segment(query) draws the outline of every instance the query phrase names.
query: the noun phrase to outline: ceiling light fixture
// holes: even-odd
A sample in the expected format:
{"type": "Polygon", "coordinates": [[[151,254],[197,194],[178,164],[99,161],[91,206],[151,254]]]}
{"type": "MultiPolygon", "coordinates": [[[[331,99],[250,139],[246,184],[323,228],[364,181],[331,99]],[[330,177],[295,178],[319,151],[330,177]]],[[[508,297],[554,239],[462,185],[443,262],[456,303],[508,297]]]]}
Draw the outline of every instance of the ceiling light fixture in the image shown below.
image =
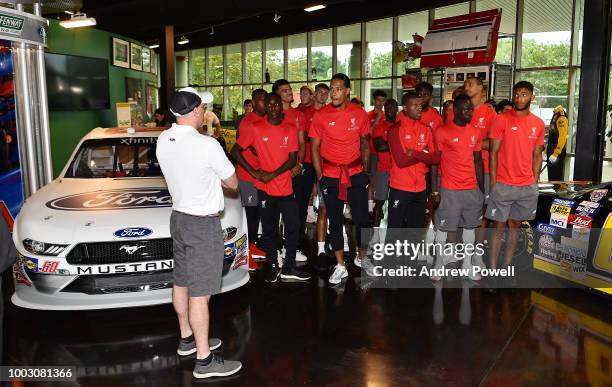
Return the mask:
{"type": "Polygon", "coordinates": [[[69,15],[73,15],[74,13],[74,12],[69,10],[65,10],[64,12],[69,15]]]}
{"type": "Polygon", "coordinates": [[[76,13],[71,16],[69,20],[60,21],[60,25],[65,28],[76,28],[83,27],[92,26],[96,25],[96,21],[94,17],[89,17],[84,13],[76,13]]]}
{"type": "Polygon", "coordinates": [[[151,49],[159,48],[160,44],[159,46],[159,43],[154,43],[148,46],[151,49]]]}
{"type": "Polygon", "coordinates": [[[211,30],[209,34],[210,35],[214,35],[215,34],[214,27],[213,25],[211,28],[211,30]]]}
{"type": "Polygon", "coordinates": [[[182,45],[189,43],[189,41],[185,36],[184,34],[178,41],[177,44],[182,45]]]}
{"type": "Polygon", "coordinates": [[[327,8],[325,7],[327,6],[322,4],[319,4],[315,5],[309,6],[305,8],[304,7],[304,11],[309,12],[313,12],[319,10],[327,8]]]}
{"type": "Polygon", "coordinates": [[[280,18],[281,20],[281,15],[277,14],[279,13],[277,12],[276,11],[273,19],[275,23],[279,23],[280,18]]]}

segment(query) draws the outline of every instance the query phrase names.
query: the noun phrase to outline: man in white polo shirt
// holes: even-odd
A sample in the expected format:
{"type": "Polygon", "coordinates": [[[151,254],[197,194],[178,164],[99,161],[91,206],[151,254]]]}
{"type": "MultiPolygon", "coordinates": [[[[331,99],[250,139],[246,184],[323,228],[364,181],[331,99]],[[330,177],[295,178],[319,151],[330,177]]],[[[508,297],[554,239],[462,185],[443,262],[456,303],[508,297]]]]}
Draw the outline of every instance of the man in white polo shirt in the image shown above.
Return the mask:
{"type": "Polygon", "coordinates": [[[177,353],[183,356],[198,352],[193,374],[197,378],[232,375],[240,370],[241,362],[225,360],[210,351],[222,345],[220,339],[208,339],[209,321],[208,305],[211,295],[218,293],[221,287],[222,265],[224,250],[222,231],[219,216],[224,207],[222,186],[235,190],[239,184],[232,165],[215,139],[198,133],[197,129],[202,126],[205,114],[200,95],[194,88],[184,88],[176,92],[170,104],[170,110],[178,122],[159,136],[156,153],[173,201],[173,210],[170,220],[170,231],[173,241],[174,269],[173,304],[179,320],[181,339],[177,353]]]}

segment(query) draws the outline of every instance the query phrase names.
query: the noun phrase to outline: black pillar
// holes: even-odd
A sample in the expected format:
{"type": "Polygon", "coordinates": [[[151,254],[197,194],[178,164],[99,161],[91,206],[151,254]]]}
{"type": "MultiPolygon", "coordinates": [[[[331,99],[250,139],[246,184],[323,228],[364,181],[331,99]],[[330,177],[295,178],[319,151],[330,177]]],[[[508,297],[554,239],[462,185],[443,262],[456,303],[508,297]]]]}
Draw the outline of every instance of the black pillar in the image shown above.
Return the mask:
{"type": "Polygon", "coordinates": [[[579,103],[575,153],[574,180],[591,180],[597,182],[601,181],[605,140],[606,114],[609,81],[608,76],[610,61],[610,51],[612,24],[612,0],[585,0],[581,70],[579,103]]]}
{"type": "Polygon", "coordinates": [[[175,89],[175,64],[174,41],[174,30],[172,24],[164,26],[160,40],[160,77],[161,81],[160,98],[160,106],[166,108],[167,108],[175,89]]]}

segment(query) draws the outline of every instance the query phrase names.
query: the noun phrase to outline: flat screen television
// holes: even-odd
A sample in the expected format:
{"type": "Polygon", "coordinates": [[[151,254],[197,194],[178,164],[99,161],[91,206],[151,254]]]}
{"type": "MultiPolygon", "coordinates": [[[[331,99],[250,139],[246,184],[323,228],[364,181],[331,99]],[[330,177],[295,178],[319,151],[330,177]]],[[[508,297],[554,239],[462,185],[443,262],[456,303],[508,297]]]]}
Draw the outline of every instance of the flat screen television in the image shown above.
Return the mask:
{"type": "Polygon", "coordinates": [[[109,78],[108,61],[104,59],[49,53],[45,53],[45,63],[47,90],[49,110],[94,110],[110,108],[109,93],[109,78]]]}

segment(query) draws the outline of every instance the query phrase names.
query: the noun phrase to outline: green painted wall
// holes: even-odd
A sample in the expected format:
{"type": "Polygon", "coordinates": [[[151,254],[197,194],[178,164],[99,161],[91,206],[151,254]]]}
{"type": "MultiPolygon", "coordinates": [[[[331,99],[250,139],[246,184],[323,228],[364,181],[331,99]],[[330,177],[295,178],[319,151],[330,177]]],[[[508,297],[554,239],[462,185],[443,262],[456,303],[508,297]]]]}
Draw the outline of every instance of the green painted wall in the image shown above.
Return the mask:
{"type": "Polygon", "coordinates": [[[92,57],[103,58],[109,60],[109,73],[110,109],[106,110],[74,111],[49,111],[52,155],[55,177],[63,168],[79,140],[92,129],[99,126],[104,127],[111,127],[116,125],[115,102],[126,102],[126,77],[142,79],[143,83],[148,80],[157,84],[157,76],[152,74],[118,67],[112,65],[112,37],[115,36],[125,40],[137,42],[131,39],[89,27],[85,28],[67,29],[60,26],[57,20],[50,20],[47,52],[92,57]]]}

